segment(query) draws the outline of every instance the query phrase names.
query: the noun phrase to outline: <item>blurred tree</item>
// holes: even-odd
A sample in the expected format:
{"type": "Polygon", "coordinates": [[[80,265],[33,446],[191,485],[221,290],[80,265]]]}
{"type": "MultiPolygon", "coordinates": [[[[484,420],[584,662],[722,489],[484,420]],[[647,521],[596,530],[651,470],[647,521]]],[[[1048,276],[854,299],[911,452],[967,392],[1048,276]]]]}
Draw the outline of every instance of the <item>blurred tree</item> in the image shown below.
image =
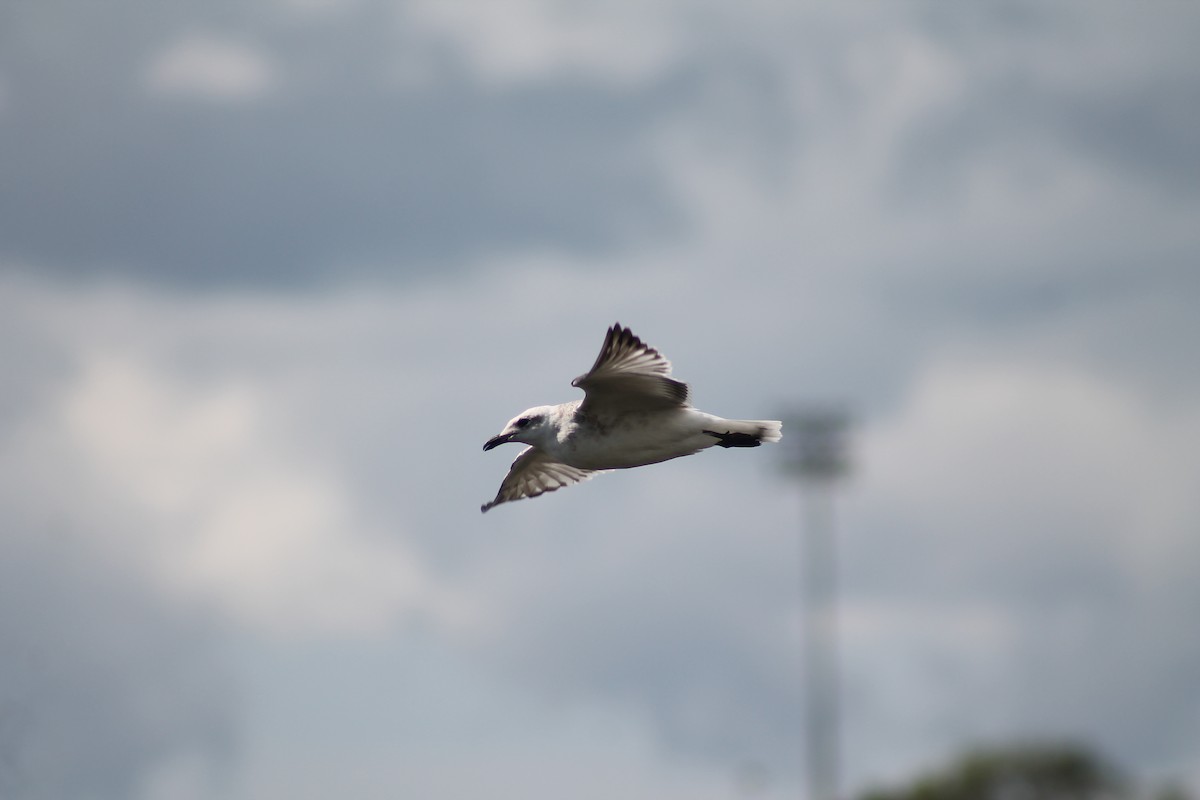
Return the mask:
{"type": "Polygon", "coordinates": [[[1155,796],[1155,800],[1190,800],[1191,796],[1188,792],[1181,787],[1173,784],[1168,784],[1160,789],[1155,796]]]}
{"type": "Polygon", "coordinates": [[[961,757],[949,767],[917,778],[911,785],[897,789],[871,790],[860,796],[860,800],[1115,800],[1134,797],[1128,783],[1115,767],[1083,748],[1067,745],[1042,745],[1031,744],[972,751],[961,757]]]}

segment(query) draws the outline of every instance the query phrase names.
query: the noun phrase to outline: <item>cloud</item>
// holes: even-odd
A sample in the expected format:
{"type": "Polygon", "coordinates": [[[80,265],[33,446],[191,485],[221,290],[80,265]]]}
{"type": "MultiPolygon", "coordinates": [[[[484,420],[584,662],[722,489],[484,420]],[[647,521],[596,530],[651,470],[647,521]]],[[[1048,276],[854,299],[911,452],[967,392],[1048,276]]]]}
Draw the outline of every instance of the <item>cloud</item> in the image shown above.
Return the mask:
{"type": "MultiPolygon", "coordinates": [[[[790,584],[768,567],[777,590],[749,608],[721,606],[757,562],[775,565],[768,539],[748,552],[697,509],[666,537],[642,537],[640,522],[618,537],[562,538],[570,518],[546,519],[522,533],[529,518],[481,519],[479,498],[493,492],[507,460],[467,458],[492,431],[484,405],[502,420],[534,377],[505,356],[574,309],[541,302],[543,292],[570,287],[570,297],[621,297],[623,287],[599,274],[528,265],[480,286],[431,288],[422,293],[354,292],[303,298],[189,297],[127,289],[60,291],[12,287],[26,309],[35,298],[42,312],[23,321],[26,341],[46,326],[57,333],[71,366],[33,412],[40,423],[26,431],[39,486],[56,477],[76,498],[74,515],[106,522],[99,538],[173,603],[197,604],[236,630],[270,638],[377,638],[395,626],[426,628],[493,679],[537,694],[550,690],[585,708],[613,702],[640,721],[649,708],[650,729],[684,751],[711,753],[722,771],[760,750],[775,731],[745,710],[789,687],[786,630],[790,620],[770,606],[790,584]],[[676,601],[671,601],[659,574],[664,558],[681,561],[676,601]],[[712,557],[736,565],[718,591],[706,571],[712,557]],[[621,603],[607,600],[618,575],[626,589],[621,603]],[[706,585],[713,603],[699,610],[693,598],[706,585]],[[723,642],[726,636],[745,643],[747,655],[723,642]],[[621,565],[634,557],[643,565],[636,574],[621,565]],[[709,634],[700,617],[721,618],[709,634]],[[587,644],[574,638],[579,627],[590,632],[587,644]],[[656,644],[664,627],[680,633],[656,644]]],[[[598,346],[602,325],[540,348],[541,359],[562,361],[561,376],[547,375],[547,392],[567,393],[582,356],[598,346]]],[[[667,490],[682,505],[695,487],[613,482],[613,486],[577,497],[595,520],[626,491],[643,492],[635,509],[667,490]]],[[[536,507],[554,514],[577,513],[562,504],[536,507]]]]}
{"type": "Polygon", "coordinates": [[[336,477],[271,443],[269,416],[252,386],[182,387],[126,357],[101,354],[84,364],[78,383],[70,388],[61,413],[64,432],[106,496],[143,518],[145,535],[125,544],[147,553],[147,570],[171,587],[210,598],[237,620],[287,632],[379,629],[403,612],[417,610],[433,587],[421,564],[396,540],[362,530],[336,477]]]}
{"type": "Polygon", "coordinates": [[[1186,442],[1196,437],[1188,384],[1174,384],[1174,402],[1162,403],[1105,348],[1159,291],[1060,309],[1050,322],[974,323],[919,303],[878,306],[822,272],[782,276],[775,264],[750,261],[738,277],[774,287],[760,305],[741,307],[714,291],[679,304],[679,287],[699,273],[719,287],[721,255],[698,247],[587,264],[552,254],[515,258],[474,281],[351,288],[320,294],[184,293],[8,281],[7,339],[36,349],[13,362],[43,387],[13,406],[39,423],[22,433],[29,500],[50,507],[51,487],[70,486],[72,519],[95,520],[98,538],[170,604],[199,605],[236,629],[266,639],[376,641],[394,630],[401,648],[414,627],[438,642],[503,691],[629,718],[672,754],[725,770],[751,759],[788,784],[797,775],[799,658],[793,500],[773,474],[773,451],[722,452],[612,476],[481,519],[476,510],[506,468],[506,459],[478,455],[480,443],[517,408],[571,396],[567,380],[588,364],[605,325],[620,318],[667,352],[705,407],[721,413],[764,415],[799,385],[828,384],[824,352],[838,342],[858,354],[843,373],[873,390],[857,487],[847,503],[846,604],[850,776],[897,775],[971,735],[1069,727],[1088,735],[1134,720],[1102,740],[1121,759],[1157,765],[1190,743],[1181,712],[1156,728],[1162,757],[1133,741],[1160,701],[1152,683],[1190,688],[1192,655],[1146,618],[1178,618],[1179,565],[1194,562],[1180,533],[1198,512],[1177,475],[1195,474],[1186,442]],[[1070,681],[1072,665],[1106,652],[1110,641],[1136,644],[1141,666],[1108,657],[1083,688],[1070,681]],[[822,339],[822,323],[777,312],[815,280],[828,281],[810,302],[815,315],[842,323],[822,339]],[[1102,698],[1119,695],[1147,710],[1128,713],[1102,698]],[[890,325],[917,316],[937,333],[890,325]],[[922,369],[888,373],[898,359],[920,360],[922,369]]]}
{"type": "Polygon", "coordinates": [[[389,4],[369,1],[312,14],[278,2],[195,7],[179,18],[157,16],[129,0],[109,10],[112,19],[149,22],[95,26],[93,47],[71,49],[68,61],[28,45],[44,27],[80,37],[80,17],[61,18],[48,6],[13,20],[7,132],[14,157],[0,197],[0,233],[8,260],[69,276],[113,274],[175,286],[320,286],[343,280],[406,279],[534,250],[564,250],[585,258],[674,244],[725,231],[743,247],[765,228],[773,230],[774,257],[861,264],[879,257],[948,274],[951,261],[1042,275],[1050,259],[1019,258],[1013,243],[1035,241],[1074,259],[1098,233],[1116,242],[1154,240],[1164,249],[1187,238],[1195,201],[1186,138],[1197,77],[1169,14],[1120,19],[1160,45],[1143,60],[1128,55],[1131,38],[1114,36],[1119,22],[1027,7],[1007,15],[980,10],[890,12],[869,19],[852,10],[756,4],[733,13],[718,5],[521,3],[492,20],[487,3],[389,4]],[[167,103],[148,86],[220,102],[167,103]],[[1115,50],[1132,66],[1118,75],[1109,65],[1115,50]]]}
{"type": "Polygon", "coordinates": [[[71,509],[85,500],[66,467],[49,486],[39,481],[39,453],[26,451],[10,438],[0,456],[4,536],[0,538],[0,635],[7,653],[0,667],[0,794],[14,798],[89,796],[100,798],[166,797],[155,792],[168,785],[207,796],[228,774],[237,735],[230,680],[221,659],[216,625],[200,608],[164,599],[150,580],[104,543],[117,521],[110,516],[73,516],[71,509]]]}
{"type": "Polygon", "coordinates": [[[201,35],[190,35],[168,46],[155,57],[147,68],[145,79],[148,88],[153,94],[223,102],[239,102],[259,98],[271,90],[278,79],[277,70],[265,54],[244,44],[201,35]]]}
{"type": "MultiPolygon", "coordinates": [[[[873,426],[863,437],[863,495],[869,506],[849,527],[847,641],[851,680],[853,746],[881,753],[913,725],[914,704],[930,728],[924,746],[940,739],[945,749],[958,740],[1035,734],[1089,738],[1121,759],[1168,770],[1189,757],[1195,706],[1177,699],[1194,696],[1200,651],[1172,636],[1182,614],[1200,600],[1176,565],[1193,562],[1198,554],[1186,520],[1200,513],[1185,476],[1195,474],[1200,421],[1193,408],[1166,414],[1138,391],[1062,364],[984,358],[951,359],[929,366],[896,416],[873,426]]],[[[875,768],[933,757],[933,752],[893,752],[875,768]]]]}
{"type": "Polygon", "coordinates": [[[6,264],[23,263],[67,277],[115,275],[171,286],[315,286],[347,277],[400,279],[458,267],[480,255],[549,247],[599,252],[665,234],[673,220],[654,167],[639,140],[658,114],[653,85],[626,92],[595,84],[562,81],[496,94],[426,54],[426,44],[390,23],[387,4],[371,3],[351,12],[313,18],[258,4],[229,6],[226,20],[215,6],[197,7],[182,27],[130,0],[108,10],[113,23],[90,31],[92,46],[70,50],[69,69],[20,37],[46,27],[82,37],[78,17],[58,18],[52,9],[31,10],[12,27],[13,102],[5,120],[14,156],[0,195],[0,232],[6,264]],[[206,102],[164,102],[164,94],[202,99],[206,102]],[[396,77],[410,65],[418,77],[396,77]]]}
{"type": "MultiPolygon", "coordinates": [[[[28,504],[48,514],[62,485],[74,501],[54,514],[89,534],[91,545],[124,555],[121,565],[181,604],[202,606],[231,624],[268,634],[320,636],[338,633],[370,635],[408,618],[426,618],[453,626],[466,611],[405,540],[398,514],[383,518],[366,514],[340,463],[329,461],[301,431],[314,420],[287,401],[300,391],[288,381],[315,379],[301,351],[278,342],[280,308],[255,303],[226,305],[225,323],[213,327],[212,306],[152,297],[122,289],[63,293],[22,282],[9,282],[6,296],[13,305],[5,320],[14,338],[11,376],[31,385],[29,392],[12,392],[4,418],[9,464],[22,464],[28,504]]],[[[287,338],[307,327],[306,312],[296,309],[286,313],[287,338]]],[[[330,395],[305,389],[323,413],[330,395]]],[[[335,324],[354,326],[334,303],[335,324]]]]}
{"type": "MultiPolygon", "coordinates": [[[[1034,730],[1092,735],[1135,768],[1189,768],[1197,652],[1173,633],[1190,625],[1194,463],[1197,385],[1188,344],[1196,340],[1195,184],[1186,148],[1196,83],[1189,12],[1088,14],[1027,4],[980,11],[927,6],[896,10],[681,7],[521,5],[505,20],[468,5],[363,3],[203,5],[161,16],[132,1],[86,26],[47,5],[28,6],[5,31],[7,180],[0,182],[0,334],[7,383],[0,406],[14,528],[76,530],[87,546],[13,553],[10,563],[71,599],[70,560],[81,552],[94,573],[98,636],[109,637],[127,602],[103,598],[128,583],[137,637],[181,630],[174,649],[206,665],[214,640],[250,640],[298,677],[246,712],[247,731],[274,712],[280,737],[269,764],[317,763],[328,786],[393,756],[360,757],[328,730],[328,761],[314,758],[281,708],[310,711],[313,685],[337,694],[358,667],[330,667],[385,639],[396,648],[374,685],[396,705],[383,735],[417,737],[412,697],[505,696],[473,735],[531,743],[553,738],[554,714],[520,716],[527,703],[602,709],[673,760],[719,770],[749,760],[793,781],[799,745],[794,507],[769,452],[719,453],[613,476],[479,520],[507,460],[478,448],[518,408],[572,396],[566,380],[588,366],[604,327],[618,318],[668,353],[704,408],[737,415],[774,415],[789,397],[848,397],[863,422],[861,472],[844,499],[848,775],[900,775],[970,737],[1034,730]],[[417,629],[470,671],[393,679],[419,641],[417,629]],[[192,43],[171,94],[150,92],[152,70],[192,43]],[[234,89],[257,57],[267,76],[257,90],[234,89]]],[[[105,752],[126,783],[189,791],[219,758],[193,708],[166,705],[168,748],[105,752]]],[[[129,670],[151,688],[206,683],[147,644],[129,670]]],[[[83,645],[82,674],[103,673],[101,646],[83,645]]],[[[144,701],[118,684],[117,722],[144,701]]],[[[44,636],[74,643],[83,634],[53,621],[44,636]]]]}
{"type": "MultiPolygon", "coordinates": [[[[1001,347],[944,355],[928,364],[891,412],[875,417],[858,438],[860,471],[843,497],[843,609],[847,774],[850,783],[894,778],[970,741],[1036,735],[1087,738],[1123,762],[1162,772],[1180,769],[1194,749],[1194,706],[1177,700],[1194,695],[1200,652],[1172,635],[1196,601],[1185,567],[1198,556],[1188,521],[1200,513],[1187,481],[1195,472],[1200,423],[1192,405],[1169,412],[1118,373],[1100,373],[1001,347]]],[[[594,482],[568,503],[545,504],[521,516],[522,548],[492,555],[470,584],[492,598],[493,630],[504,634],[482,652],[544,690],[570,697],[596,697],[649,714],[658,735],[674,749],[718,763],[749,755],[778,773],[793,769],[799,744],[799,625],[790,520],[754,465],[702,458],[594,482]],[[561,541],[580,518],[602,527],[605,535],[561,541]],[[764,507],[738,523],[731,519],[738,501],[764,507]]]]}
{"type": "Polygon", "coordinates": [[[471,68],[474,78],[485,84],[502,86],[532,82],[553,82],[568,77],[599,81],[621,87],[634,87],[656,81],[681,58],[679,10],[674,3],[640,4],[627,2],[566,4],[549,0],[522,0],[501,8],[490,4],[459,0],[444,2],[422,0],[406,7],[406,20],[423,30],[425,39],[450,42],[461,59],[471,68]]]}

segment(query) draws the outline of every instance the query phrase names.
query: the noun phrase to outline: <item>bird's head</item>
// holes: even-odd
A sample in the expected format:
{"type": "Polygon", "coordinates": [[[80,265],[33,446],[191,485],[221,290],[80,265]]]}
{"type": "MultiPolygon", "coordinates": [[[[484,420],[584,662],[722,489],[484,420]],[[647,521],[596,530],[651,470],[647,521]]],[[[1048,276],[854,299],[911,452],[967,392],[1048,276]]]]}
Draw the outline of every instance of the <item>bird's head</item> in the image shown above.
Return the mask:
{"type": "Polygon", "coordinates": [[[546,439],[555,435],[550,423],[552,407],[542,406],[528,409],[510,421],[500,433],[487,441],[483,447],[484,452],[499,445],[510,442],[520,442],[531,445],[537,445],[546,439]]]}

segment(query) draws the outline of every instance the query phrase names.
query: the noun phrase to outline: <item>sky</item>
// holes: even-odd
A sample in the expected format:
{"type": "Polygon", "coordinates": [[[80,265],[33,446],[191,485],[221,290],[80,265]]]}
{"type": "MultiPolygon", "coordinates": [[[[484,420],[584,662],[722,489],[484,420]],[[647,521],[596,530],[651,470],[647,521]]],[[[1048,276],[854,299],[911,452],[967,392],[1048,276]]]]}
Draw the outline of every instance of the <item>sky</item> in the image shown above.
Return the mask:
{"type": "Polygon", "coordinates": [[[800,492],[781,467],[789,444],[723,451],[625,472],[481,515],[517,450],[479,448],[522,408],[578,398],[568,381],[591,365],[608,325],[619,320],[666,354],[702,409],[734,418],[778,418],[815,403],[851,411],[853,471],[836,491],[844,792],[902,781],[974,744],[1030,739],[1082,741],[1145,782],[1173,780],[1200,793],[1200,582],[1200,373],[1195,369],[1200,245],[1200,11],[1181,3],[718,3],[701,0],[283,0],[77,3],[15,0],[0,9],[0,746],[0,793],[6,797],[159,800],[357,798],[785,798],[803,796],[800,492]]]}

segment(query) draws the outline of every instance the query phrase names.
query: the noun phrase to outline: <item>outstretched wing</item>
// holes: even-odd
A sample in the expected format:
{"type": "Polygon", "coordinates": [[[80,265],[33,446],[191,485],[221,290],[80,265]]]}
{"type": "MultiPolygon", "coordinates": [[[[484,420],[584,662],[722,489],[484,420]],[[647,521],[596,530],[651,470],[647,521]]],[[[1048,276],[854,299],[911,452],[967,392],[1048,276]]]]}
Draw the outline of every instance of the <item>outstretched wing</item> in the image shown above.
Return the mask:
{"type": "Polygon", "coordinates": [[[481,506],[482,513],[499,504],[528,497],[533,497],[587,480],[605,470],[590,470],[577,468],[554,460],[543,451],[533,447],[527,447],[513,462],[494,500],[481,506]]]}
{"type": "Polygon", "coordinates": [[[671,363],[657,350],[645,344],[629,330],[618,323],[609,329],[599,355],[591,370],[572,381],[572,385],[585,390],[585,398],[580,409],[586,412],[598,408],[615,411],[663,409],[688,406],[689,392],[687,384],[670,377],[671,363]]]}

